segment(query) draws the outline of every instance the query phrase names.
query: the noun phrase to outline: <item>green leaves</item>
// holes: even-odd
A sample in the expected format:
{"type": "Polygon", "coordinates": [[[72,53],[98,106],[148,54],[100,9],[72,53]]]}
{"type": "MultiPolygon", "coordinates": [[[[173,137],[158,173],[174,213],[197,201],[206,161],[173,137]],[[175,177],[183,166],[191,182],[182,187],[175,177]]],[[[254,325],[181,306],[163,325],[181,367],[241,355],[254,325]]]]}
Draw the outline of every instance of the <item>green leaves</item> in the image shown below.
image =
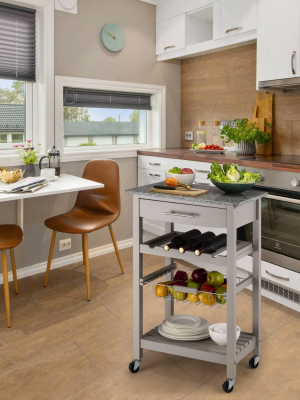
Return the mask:
{"type": "Polygon", "coordinates": [[[239,171],[236,164],[224,164],[222,167],[218,162],[213,162],[211,166],[211,171],[208,175],[207,178],[217,182],[232,183],[249,183],[260,182],[260,174],[256,173],[254,174],[246,171],[246,168],[239,171]]]}
{"type": "Polygon", "coordinates": [[[182,169],[178,167],[174,167],[167,172],[169,173],[176,174],[180,174],[181,170],[182,169]]]}
{"type": "MultiPolygon", "coordinates": [[[[230,127],[229,124],[225,125],[222,130],[220,134],[222,139],[225,139],[226,142],[233,141],[238,144],[242,141],[252,144],[255,142],[258,144],[267,143],[271,141],[271,136],[270,132],[266,133],[261,131],[256,125],[255,123],[248,125],[249,119],[245,118],[241,120],[234,120],[233,123],[234,127],[230,127]]],[[[265,123],[266,127],[270,130],[271,126],[269,123],[265,123]]]]}

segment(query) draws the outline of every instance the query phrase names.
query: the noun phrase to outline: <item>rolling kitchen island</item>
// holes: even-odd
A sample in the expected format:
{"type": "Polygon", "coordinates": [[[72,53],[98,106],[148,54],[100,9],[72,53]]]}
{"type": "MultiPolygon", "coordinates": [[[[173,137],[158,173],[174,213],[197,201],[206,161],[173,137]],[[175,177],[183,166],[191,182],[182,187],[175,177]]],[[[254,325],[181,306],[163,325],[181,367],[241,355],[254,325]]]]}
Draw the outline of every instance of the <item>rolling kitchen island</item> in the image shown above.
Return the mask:
{"type": "MultiPolygon", "coordinates": [[[[253,355],[249,363],[251,368],[257,368],[261,349],[261,199],[268,194],[256,191],[247,191],[240,195],[229,195],[214,187],[193,185],[194,188],[208,189],[208,193],[197,197],[193,197],[154,193],[150,191],[153,186],[152,184],[125,191],[133,196],[133,319],[133,353],[134,361],[130,363],[129,368],[132,373],[138,372],[143,354],[143,349],[155,351],[227,365],[227,379],[223,386],[224,392],[232,392],[236,376],[236,364],[252,351],[253,355]],[[227,267],[227,328],[228,334],[227,347],[219,346],[210,339],[195,341],[177,341],[163,337],[159,333],[157,327],[143,335],[143,285],[151,284],[163,276],[166,281],[172,280],[176,265],[173,258],[181,259],[190,262],[204,263],[202,265],[223,266],[227,267]],[[167,252],[163,249],[163,244],[170,241],[175,234],[173,225],[178,222],[200,228],[227,228],[227,248],[223,248],[213,254],[203,254],[199,257],[190,250],[181,255],[176,249],[172,249],[167,252]],[[242,332],[237,342],[236,339],[236,297],[239,292],[252,284],[253,286],[253,328],[251,333],[242,332]],[[164,222],[166,234],[150,241],[143,243],[143,217],[164,222]],[[165,267],[143,277],[143,254],[148,254],[165,257],[165,267]],[[236,269],[236,262],[249,254],[253,254],[253,273],[244,279],[238,279],[236,269]],[[253,223],[253,243],[237,241],[237,228],[249,223],[253,223]]],[[[174,299],[171,294],[165,301],[165,318],[174,315],[174,299]]],[[[173,289],[185,293],[198,294],[198,289],[178,286],[173,289]]],[[[191,303],[191,307],[196,305],[191,303]]]]}

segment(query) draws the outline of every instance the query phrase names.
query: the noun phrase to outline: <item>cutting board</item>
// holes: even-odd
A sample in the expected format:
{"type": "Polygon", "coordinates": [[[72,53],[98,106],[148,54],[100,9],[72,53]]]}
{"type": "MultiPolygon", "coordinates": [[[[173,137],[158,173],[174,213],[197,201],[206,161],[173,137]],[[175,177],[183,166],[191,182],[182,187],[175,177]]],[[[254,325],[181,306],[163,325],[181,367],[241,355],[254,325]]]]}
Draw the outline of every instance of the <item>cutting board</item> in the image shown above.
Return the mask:
{"type": "Polygon", "coordinates": [[[208,190],[198,189],[192,189],[190,190],[182,188],[177,188],[174,190],[161,189],[151,188],[151,192],[167,194],[171,195],[175,195],[188,196],[194,197],[209,193],[208,192],[208,190]]]}
{"type": "MultiPolygon", "coordinates": [[[[256,103],[257,111],[255,116],[259,119],[260,118],[265,118],[265,122],[267,122],[273,125],[273,94],[271,93],[264,92],[262,93],[257,95],[256,98],[256,103]]],[[[257,146],[257,150],[256,153],[259,154],[264,154],[271,155],[272,153],[272,140],[270,143],[262,144],[257,146]]],[[[269,128],[265,127],[263,128],[265,129],[260,129],[265,132],[269,132],[269,128]]],[[[271,134],[272,136],[272,131],[271,134]]]]}
{"type": "MultiPolygon", "coordinates": [[[[265,129],[266,118],[260,117],[262,118],[258,118],[257,115],[258,111],[258,107],[256,106],[255,105],[252,109],[252,118],[249,118],[248,125],[255,123],[255,127],[257,127],[262,131],[263,131],[264,133],[265,129]]],[[[258,145],[257,147],[259,147],[258,145]]]]}

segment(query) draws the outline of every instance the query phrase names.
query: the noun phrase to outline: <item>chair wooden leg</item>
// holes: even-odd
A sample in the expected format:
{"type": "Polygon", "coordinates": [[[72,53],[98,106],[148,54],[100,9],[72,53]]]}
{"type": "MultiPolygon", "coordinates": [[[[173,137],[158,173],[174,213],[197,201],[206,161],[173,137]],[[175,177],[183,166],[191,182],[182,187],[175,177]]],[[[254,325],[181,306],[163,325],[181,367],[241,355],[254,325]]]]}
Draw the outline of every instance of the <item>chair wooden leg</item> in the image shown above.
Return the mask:
{"type": "Polygon", "coordinates": [[[87,234],[83,234],[82,236],[83,248],[83,254],[85,267],[86,277],[87,294],[87,298],[89,302],[91,298],[90,291],[90,279],[89,262],[88,243],[88,236],[87,234]]]}
{"type": "Polygon", "coordinates": [[[122,273],[124,274],[124,270],[123,268],[121,259],[118,248],[114,233],[112,226],[113,225],[108,225],[110,232],[113,243],[118,260],[120,267],[122,273]]]}
{"type": "Polygon", "coordinates": [[[47,285],[48,279],[51,266],[52,259],[54,248],[56,236],[56,232],[54,230],[53,232],[51,242],[50,250],[49,252],[47,268],[46,273],[44,285],[45,288],[47,285]]]}
{"type": "Polygon", "coordinates": [[[18,294],[17,274],[16,269],[16,265],[15,258],[14,249],[10,249],[10,253],[11,263],[12,270],[14,281],[15,293],[18,294]]]}
{"type": "Polygon", "coordinates": [[[1,252],[2,258],[3,277],[4,291],[5,302],[7,321],[7,325],[9,329],[11,327],[10,314],[10,307],[9,292],[8,273],[7,268],[7,264],[6,251],[3,251],[1,252]]]}
{"type": "Polygon", "coordinates": [[[83,265],[85,265],[84,249],[84,235],[82,235],[82,244],[83,258],[83,265]]]}

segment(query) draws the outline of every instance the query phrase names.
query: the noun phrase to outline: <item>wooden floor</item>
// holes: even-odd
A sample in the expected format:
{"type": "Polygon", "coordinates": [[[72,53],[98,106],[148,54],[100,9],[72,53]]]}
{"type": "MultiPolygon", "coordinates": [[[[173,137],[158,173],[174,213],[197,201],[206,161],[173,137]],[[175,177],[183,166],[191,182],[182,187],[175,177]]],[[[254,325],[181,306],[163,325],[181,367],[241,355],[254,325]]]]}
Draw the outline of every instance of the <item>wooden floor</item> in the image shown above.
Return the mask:
{"type": "MultiPolygon", "coordinates": [[[[299,372],[300,368],[300,318],[298,313],[269,300],[263,298],[262,313],[263,335],[262,356],[258,369],[252,371],[248,366],[249,356],[238,365],[238,375],[234,390],[230,395],[225,395],[220,386],[226,378],[225,366],[147,351],[144,356],[139,373],[131,374],[128,370],[128,364],[132,359],[132,248],[120,251],[126,274],[122,276],[114,253],[91,259],[91,302],[86,302],[86,288],[84,268],[78,264],[51,271],[47,288],[43,288],[44,274],[18,280],[20,293],[15,296],[12,282],[10,285],[12,328],[7,330],[2,286],[0,290],[0,400],[63,400],[67,399],[82,400],[159,400],[178,400],[182,399],[197,400],[212,400],[224,398],[247,400],[254,399],[291,400],[300,398],[299,372]]],[[[144,306],[145,310],[144,330],[148,331],[164,319],[164,303],[153,295],[152,288],[145,286],[144,291],[144,306]]],[[[226,306],[218,309],[210,309],[200,306],[176,303],[176,313],[188,313],[204,317],[211,323],[226,321],[226,306]]],[[[238,325],[245,331],[251,332],[251,292],[245,290],[238,295],[238,325]]],[[[157,257],[145,256],[145,274],[163,266],[163,260],[157,257]]]]}

